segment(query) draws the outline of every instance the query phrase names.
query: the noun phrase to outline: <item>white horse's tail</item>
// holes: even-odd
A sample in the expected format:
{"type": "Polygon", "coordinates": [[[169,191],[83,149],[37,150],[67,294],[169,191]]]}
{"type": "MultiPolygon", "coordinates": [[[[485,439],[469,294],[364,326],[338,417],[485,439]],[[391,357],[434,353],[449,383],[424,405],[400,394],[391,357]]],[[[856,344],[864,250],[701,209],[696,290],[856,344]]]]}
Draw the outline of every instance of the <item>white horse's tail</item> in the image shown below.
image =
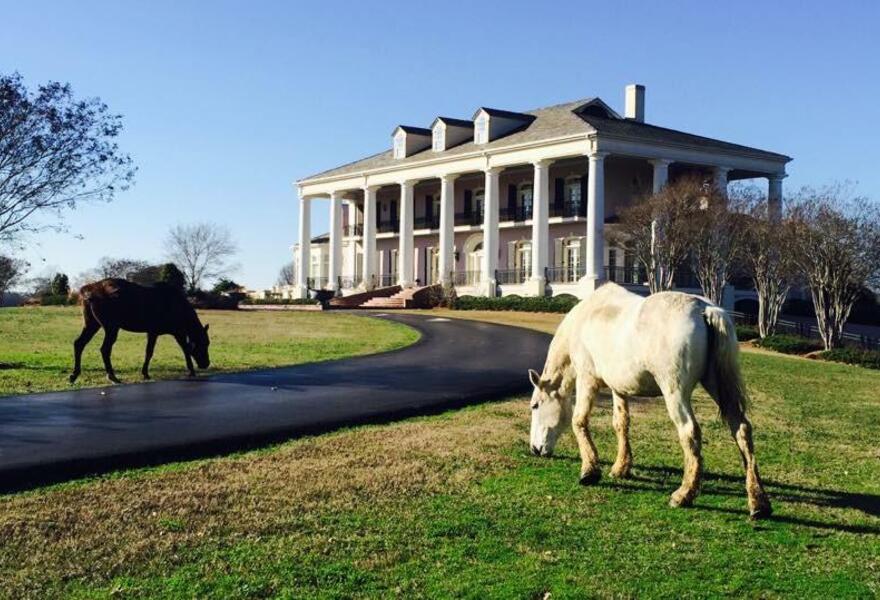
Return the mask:
{"type": "Polygon", "coordinates": [[[740,374],[738,359],[739,351],[734,322],[728,313],[722,308],[710,305],[705,308],[704,316],[709,332],[707,366],[702,383],[718,404],[723,417],[740,417],[745,414],[747,403],[747,393],[740,374]]]}

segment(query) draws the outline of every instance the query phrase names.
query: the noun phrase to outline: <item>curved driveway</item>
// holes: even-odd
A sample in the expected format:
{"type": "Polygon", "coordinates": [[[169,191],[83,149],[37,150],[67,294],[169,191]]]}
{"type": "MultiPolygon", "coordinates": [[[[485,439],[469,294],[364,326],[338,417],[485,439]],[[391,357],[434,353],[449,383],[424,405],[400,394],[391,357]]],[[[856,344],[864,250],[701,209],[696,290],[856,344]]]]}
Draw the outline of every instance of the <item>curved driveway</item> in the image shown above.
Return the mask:
{"type": "Polygon", "coordinates": [[[420,414],[426,414],[528,391],[527,368],[541,368],[550,338],[544,334],[519,328],[418,315],[381,315],[416,328],[423,334],[416,344],[397,351],[358,358],[201,378],[0,398],[0,491],[10,491],[124,467],[142,466],[244,449],[355,424],[385,421],[420,414]]]}

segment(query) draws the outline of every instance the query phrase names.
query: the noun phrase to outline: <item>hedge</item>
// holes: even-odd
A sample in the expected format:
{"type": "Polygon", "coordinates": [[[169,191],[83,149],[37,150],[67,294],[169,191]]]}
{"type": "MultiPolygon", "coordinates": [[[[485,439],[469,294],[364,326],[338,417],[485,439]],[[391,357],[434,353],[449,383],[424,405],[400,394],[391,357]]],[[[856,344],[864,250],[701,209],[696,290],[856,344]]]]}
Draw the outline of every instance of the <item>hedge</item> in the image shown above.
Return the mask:
{"type": "Polygon", "coordinates": [[[872,369],[880,369],[880,351],[874,350],[867,350],[850,347],[838,348],[822,352],[819,356],[824,360],[839,362],[856,365],[872,369]]]}
{"type": "Polygon", "coordinates": [[[757,344],[762,347],[786,354],[804,354],[822,349],[822,345],[819,341],[806,338],[801,336],[786,334],[774,334],[764,338],[757,344]]]}
{"type": "Polygon", "coordinates": [[[493,298],[469,296],[462,296],[457,299],[453,307],[456,310],[512,311],[566,313],[570,311],[579,301],[575,296],[566,294],[552,297],[524,297],[513,295],[493,298]]]}
{"type": "Polygon", "coordinates": [[[738,324],[736,327],[736,333],[738,341],[742,342],[747,341],[753,340],[759,338],[759,333],[756,327],[749,325],[742,325],[738,324]]]}

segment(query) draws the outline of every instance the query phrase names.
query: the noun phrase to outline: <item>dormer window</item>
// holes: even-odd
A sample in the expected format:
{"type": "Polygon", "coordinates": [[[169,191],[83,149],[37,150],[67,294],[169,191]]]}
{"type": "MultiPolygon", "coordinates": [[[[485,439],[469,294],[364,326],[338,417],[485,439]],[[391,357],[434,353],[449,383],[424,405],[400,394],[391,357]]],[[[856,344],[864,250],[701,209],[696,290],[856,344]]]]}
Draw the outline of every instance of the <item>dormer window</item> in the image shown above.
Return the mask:
{"type": "Polygon", "coordinates": [[[394,136],[393,143],[393,153],[395,159],[401,159],[406,157],[406,136],[405,132],[400,131],[394,136]]]}
{"type": "Polygon", "coordinates": [[[484,144],[488,142],[488,115],[481,113],[475,121],[475,144],[484,144]]]}
{"type": "Polygon", "coordinates": [[[445,129],[442,124],[439,124],[434,127],[432,135],[432,147],[433,151],[438,152],[445,150],[445,129]]]}

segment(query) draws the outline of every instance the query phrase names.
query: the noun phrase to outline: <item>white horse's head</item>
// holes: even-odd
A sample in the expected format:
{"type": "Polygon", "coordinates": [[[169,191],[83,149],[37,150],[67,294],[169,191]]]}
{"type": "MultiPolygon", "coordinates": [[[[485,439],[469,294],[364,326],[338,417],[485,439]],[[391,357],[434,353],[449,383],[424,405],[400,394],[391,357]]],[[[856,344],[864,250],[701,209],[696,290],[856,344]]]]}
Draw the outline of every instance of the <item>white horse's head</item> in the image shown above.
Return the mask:
{"type": "Polygon", "coordinates": [[[551,456],[559,436],[571,419],[571,404],[570,399],[563,396],[560,387],[561,381],[553,381],[542,378],[536,371],[529,369],[529,375],[530,381],[534,387],[531,402],[531,415],[530,447],[533,454],[543,456],[551,456]]]}

